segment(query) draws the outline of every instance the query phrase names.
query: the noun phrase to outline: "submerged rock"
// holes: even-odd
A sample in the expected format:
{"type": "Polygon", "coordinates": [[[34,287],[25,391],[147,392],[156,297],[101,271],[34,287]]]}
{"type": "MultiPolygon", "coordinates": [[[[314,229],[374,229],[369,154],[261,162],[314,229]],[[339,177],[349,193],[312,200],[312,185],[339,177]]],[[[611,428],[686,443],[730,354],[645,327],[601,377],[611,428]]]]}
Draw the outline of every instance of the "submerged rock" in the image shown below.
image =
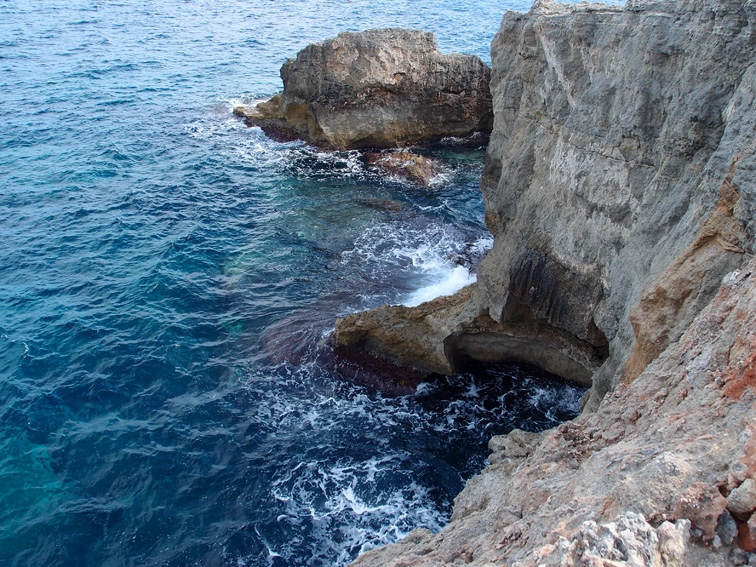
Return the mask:
{"type": "Polygon", "coordinates": [[[253,108],[237,107],[234,113],[245,117],[249,125],[260,126],[267,134],[279,139],[300,138],[315,144],[337,148],[386,148],[435,141],[447,137],[463,137],[479,132],[490,132],[492,125],[491,95],[489,90],[490,70],[478,57],[458,54],[441,55],[438,51],[433,33],[401,29],[380,29],[354,33],[342,33],[336,38],[309,45],[284,64],[281,70],[284,92],[253,108]]]}
{"type": "Polygon", "coordinates": [[[378,153],[370,152],[365,154],[365,158],[368,164],[390,176],[399,178],[424,187],[428,186],[443,173],[443,166],[438,160],[404,151],[402,152],[386,152],[378,153]]]}

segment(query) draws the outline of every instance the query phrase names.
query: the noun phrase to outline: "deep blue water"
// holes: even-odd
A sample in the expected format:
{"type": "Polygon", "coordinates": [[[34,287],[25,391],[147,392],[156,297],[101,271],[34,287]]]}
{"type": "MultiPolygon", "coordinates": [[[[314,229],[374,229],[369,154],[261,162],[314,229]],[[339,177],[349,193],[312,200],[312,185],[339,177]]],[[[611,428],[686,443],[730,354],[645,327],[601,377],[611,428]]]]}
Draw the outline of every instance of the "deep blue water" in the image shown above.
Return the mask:
{"type": "Polygon", "coordinates": [[[484,150],[443,147],[422,150],[444,161],[447,170],[430,189],[420,189],[369,170],[356,152],[319,153],[299,143],[274,143],[230,115],[233,105],[273,94],[280,89],[279,66],[306,44],[348,30],[401,25],[435,31],[441,50],[475,53],[487,60],[489,43],[506,8],[528,9],[529,2],[489,0],[462,2],[271,0],[95,2],[88,0],[6,0],[0,3],[0,565],[42,566],[201,565],[343,565],[363,550],[394,541],[418,526],[438,531],[450,516],[452,498],[484,464],[487,438],[516,426],[533,430],[551,426],[574,413],[581,392],[513,366],[482,370],[422,386],[416,395],[389,397],[351,382],[319,357],[317,349],[338,315],[387,302],[410,302],[469,274],[491,240],[485,228],[478,184],[484,150]]]}

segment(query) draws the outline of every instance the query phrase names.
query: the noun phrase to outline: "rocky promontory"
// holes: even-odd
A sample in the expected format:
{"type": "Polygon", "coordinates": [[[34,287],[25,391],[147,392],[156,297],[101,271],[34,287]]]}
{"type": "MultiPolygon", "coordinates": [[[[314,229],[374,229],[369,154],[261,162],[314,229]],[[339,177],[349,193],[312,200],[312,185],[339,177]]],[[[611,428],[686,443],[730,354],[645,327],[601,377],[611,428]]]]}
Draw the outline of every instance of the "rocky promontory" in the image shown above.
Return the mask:
{"type": "Polygon", "coordinates": [[[284,88],[282,93],[252,108],[238,107],[233,112],[244,117],[249,125],[259,126],[271,137],[306,140],[316,145],[341,149],[368,148],[388,148],[437,141],[445,137],[466,137],[478,133],[489,134],[492,124],[491,96],[489,87],[490,70],[477,56],[439,53],[432,33],[403,29],[380,29],[354,33],[341,33],[336,38],[309,45],[282,66],[281,72],[284,88]]]}
{"type": "Polygon", "coordinates": [[[491,465],[459,495],[450,525],[437,535],[419,529],[401,543],[364,554],[356,565],[563,565],[756,565],[756,326],[756,262],[756,4],[748,0],[631,0],[623,7],[585,4],[567,5],[538,0],[528,14],[508,12],[492,44],[493,127],[482,183],[487,223],[495,238],[493,248],[478,267],[478,283],[456,295],[413,308],[389,306],[339,320],[333,341],[384,360],[430,372],[453,372],[469,359],[493,362],[515,360],[533,363],[565,377],[591,385],[582,416],[536,438],[518,433],[492,441],[491,465]]]}

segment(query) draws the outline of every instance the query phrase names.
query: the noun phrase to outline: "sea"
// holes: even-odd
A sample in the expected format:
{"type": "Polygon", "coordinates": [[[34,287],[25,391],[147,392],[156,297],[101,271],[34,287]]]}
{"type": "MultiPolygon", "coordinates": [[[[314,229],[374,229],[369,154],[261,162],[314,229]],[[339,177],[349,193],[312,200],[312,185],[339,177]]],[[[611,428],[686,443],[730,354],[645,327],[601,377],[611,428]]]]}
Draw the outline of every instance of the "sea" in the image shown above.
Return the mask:
{"type": "Polygon", "coordinates": [[[344,566],[369,549],[397,541],[417,527],[439,532],[449,520],[455,495],[486,465],[488,438],[518,428],[539,432],[575,415],[583,390],[530,368],[513,365],[477,367],[455,377],[431,377],[413,393],[387,392],[338,369],[329,355],[328,337],[338,316],[388,303],[414,305],[475,281],[475,265],[494,241],[486,228],[479,185],[485,149],[450,141],[412,150],[439,160],[443,169],[427,189],[374,170],[358,151],[324,152],[300,142],[277,143],[232,115],[233,106],[265,99],[281,90],[280,65],[309,43],[367,28],[405,27],[434,31],[441,52],[473,53],[490,63],[489,45],[506,9],[528,11],[531,2],[512,0],[128,0],[0,0],[0,566],[344,566]]]}

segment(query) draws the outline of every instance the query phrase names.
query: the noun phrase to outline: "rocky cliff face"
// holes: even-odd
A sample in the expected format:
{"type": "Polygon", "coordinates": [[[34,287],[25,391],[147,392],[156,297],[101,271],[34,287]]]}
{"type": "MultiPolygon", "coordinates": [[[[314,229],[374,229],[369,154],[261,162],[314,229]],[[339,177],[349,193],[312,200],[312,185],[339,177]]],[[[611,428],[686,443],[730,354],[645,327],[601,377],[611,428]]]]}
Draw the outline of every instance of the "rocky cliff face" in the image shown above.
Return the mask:
{"type": "Polygon", "coordinates": [[[629,1],[622,9],[588,4],[562,6],[548,0],[536,2],[529,14],[507,13],[492,44],[494,124],[482,184],[488,224],[495,237],[494,247],[480,265],[477,285],[454,297],[412,310],[389,308],[351,316],[337,323],[336,339],[375,356],[429,370],[452,369],[467,357],[489,360],[521,359],[593,385],[583,416],[552,431],[541,440],[517,437],[494,441],[492,464],[458,497],[452,523],[437,536],[418,530],[401,544],[366,554],[357,565],[738,565],[756,561],[756,522],[755,391],[756,313],[753,254],[756,243],[756,5],[750,0],[629,1]],[[398,339],[392,328],[415,334],[412,341],[398,339]],[[413,345],[431,344],[415,356],[413,345]]]}
{"type": "Polygon", "coordinates": [[[367,553],[354,562],[360,567],[457,565],[530,567],[613,566],[724,566],[756,563],[756,445],[756,261],[742,269],[728,274],[713,300],[694,320],[684,335],[670,346],[629,385],[622,384],[605,397],[596,413],[588,413],[541,435],[518,432],[491,439],[491,465],[471,481],[457,498],[451,523],[436,536],[425,530],[416,530],[401,543],[367,553]]]}
{"type": "Polygon", "coordinates": [[[495,236],[495,246],[479,270],[480,299],[494,320],[541,319],[597,346],[608,342],[610,356],[595,375],[591,408],[622,379],[631,380],[672,341],[676,340],[717,289],[721,277],[743,261],[745,251],[753,253],[753,146],[754,30],[755,6],[744,1],[629,2],[623,10],[563,6],[550,2],[537,2],[529,15],[507,15],[492,45],[495,124],[482,183],[488,224],[495,236]]]}
{"type": "Polygon", "coordinates": [[[561,5],[542,0],[527,14],[508,13],[492,45],[492,89],[495,119],[482,184],[487,222],[495,237],[494,246],[478,269],[478,286],[459,301],[453,320],[423,310],[402,312],[402,333],[416,326],[416,343],[432,345],[413,354],[404,340],[391,340],[392,308],[347,317],[337,324],[336,340],[389,360],[415,360],[418,370],[455,369],[468,357],[492,362],[519,359],[592,386],[588,407],[594,411],[603,396],[622,380],[631,380],[683,332],[713,295],[723,275],[741,264],[754,247],[754,112],[754,5],[744,1],[631,2],[624,8],[561,5]]]}
{"type": "Polygon", "coordinates": [[[463,137],[479,132],[489,134],[491,126],[490,70],[478,57],[458,54],[441,55],[438,51],[433,34],[405,29],[381,29],[355,33],[342,33],[336,38],[310,45],[284,64],[281,70],[284,92],[254,109],[239,108],[234,112],[247,117],[248,124],[261,126],[267,133],[297,137],[321,145],[344,149],[392,147],[434,141],[448,136],[463,137]]]}

